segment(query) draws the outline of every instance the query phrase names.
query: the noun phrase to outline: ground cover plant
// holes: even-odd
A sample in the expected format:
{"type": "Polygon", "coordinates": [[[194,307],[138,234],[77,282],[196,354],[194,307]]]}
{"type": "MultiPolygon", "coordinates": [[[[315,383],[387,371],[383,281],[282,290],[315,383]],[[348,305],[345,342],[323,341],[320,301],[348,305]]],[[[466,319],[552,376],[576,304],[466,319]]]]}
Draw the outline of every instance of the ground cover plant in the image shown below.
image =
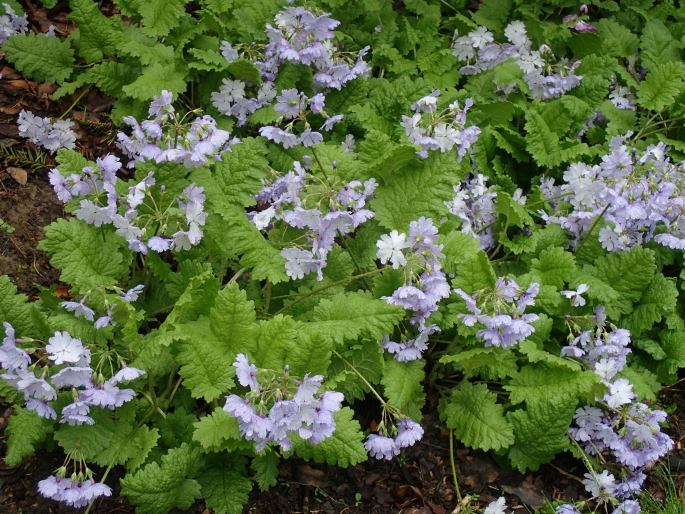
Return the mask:
{"type": "MultiPolygon", "coordinates": [[[[17,131],[47,159],[55,159],[48,178],[67,215],[48,225],[40,245],[68,292],[54,284],[29,301],[7,277],[0,277],[0,321],[3,325],[1,393],[14,408],[7,427],[6,464],[15,465],[36,452],[59,451],[64,463],[34,485],[41,496],[88,511],[116,489],[141,513],[190,509],[198,500],[217,513],[242,512],[254,487],[264,492],[277,484],[282,461],[297,458],[345,468],[371,459],[394,460],[422,440],[425,397],[438,394],[439,421],[461,446],[491,452],[501,467],[533,472],[565,451],[584,465],[584,499],[555,499],[543,508],[557,514],[588,512],[637,514],[647,474],[675,447],[656,394],[685,368],[685,328],[681,295],[685,223],[683,110],[685,10],[669,2],[631,1],[561,2],[407,0],[399,3],[356,1],[277,2],[117,0],[109,16],[93,0],[71,0],[68,7],[75,28],[67,34],[32,32],[19,3],[3,3],[0,34],[5,60],[30,79],[58,84],[53,100],[97,89],[112,97],[117,150],[88,157],[79,152],[75,121],[23,110],[16,115],[17,131]]],[[[483,509],[488,514],[510,512],[503,497],[483,509]]]]}

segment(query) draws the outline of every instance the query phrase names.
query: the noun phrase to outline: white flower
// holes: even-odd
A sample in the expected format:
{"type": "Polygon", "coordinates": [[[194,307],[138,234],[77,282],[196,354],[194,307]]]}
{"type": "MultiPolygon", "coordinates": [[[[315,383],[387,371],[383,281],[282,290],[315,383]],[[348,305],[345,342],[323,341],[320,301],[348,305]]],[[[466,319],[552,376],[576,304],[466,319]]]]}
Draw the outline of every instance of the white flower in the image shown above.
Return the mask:
{"type": "Polygon", "coordinates": [[[623,405],[630,403],[635,397],[632,386],[628,380],[624,379],[618,379],[608,385],[609,392],[604,395],[604,400],[610,408],[617,408],[623,405]]]}
{"type": "Polygon", "coordinates": [[[452,127],[444,123],[440,123],[436,125],[433,136],[438,143],[439,147],[442,152],[448,151],[453,148],[455,144],[459,143],[460,132],[452,127]]]}
{"type": "Polygon", "coordinates": [[[409,245],[406,241],[406,233],[399,234],[395,229],[388,234],[384,234],[377,242],[377,256],[381,263],[386,264],[387,262],[391,262],[393,268],[396,269],[406,264],[406,259],[402,251],[405,248],[409,247],[409,245]]]}
{"type": "Polygon", "coordinates": [[[518,61],[519,66],[522,71],[527,74],[531,73],[544,66],[544,61],[541,56],[539,51],[534,51],[527,53],[523,53],[519,56],[518,61]]]}
{"type": "Polygon", "coordinates": [[[262,230],[266,228],[270,224],[271,220],[275,217],[276,213],[275,209],[272,205],[270,207],[262,211],[255,213],[252,220],[258,230],[262,230]]]}
{"type": "Polygon", "coordinates": [[[530,41],[527,36],[526,28],[523,22],[519,20],[515,20],[510,23],[506,27],[504,32],[505,36],[514,46],[519,47],[527,47],[530,45],[530,41]]]}
{"type": "Polygon", "coordinates": [[[470,37],[464,36],[456,39],[452,47],[453,54],[461,61],[466,61],[476,56],[476,53],[473,42],[470,37]]]}
{"type": "Polygon", "coordinates": [[[615,477],[606,470],[605,470],[599,475],[588,473],[584,475],[586,478],[583,482],[587,491],[594,497],[599,498],[606,496],[611,496],[616,486],[615,481],[615,477]]]}
{"type": "Polygon", "coordinates": [[[49,339],[45,349],[47,352],[50,360],[54,361],[56,365],[62,364],[66,362],[71,363],[77,363],[87,352],[80,340],[72,337],[66,332],[55,332],[55,334],[49,339]]]}
{"type": "Polygon", "coordinates": [[[476,29],[468,34],[469,38],[471,39],[472,43],[475,48],[481,48],[495,40],[491,32],[486,29],[488,28],[481,26],[476,29]]]}
{"type": "Polygon", "coordinates": [[[505,507],[506,509],[506,502],[504,497],[501,497],[496,500],[490,503],[486,508],[482,514],[506,514],[505,507]]]}
{"type": "Polygon", "coordinates": [[[579,284],[576,290],[568,290],[560,291],[561,295],[571,300],[572,306],[576,307],[580,307],[586,305],[586,300],[582,296],[582,294],[588,291],[589,287],[587,284],[583,283],[584,284],[579,284]]]}

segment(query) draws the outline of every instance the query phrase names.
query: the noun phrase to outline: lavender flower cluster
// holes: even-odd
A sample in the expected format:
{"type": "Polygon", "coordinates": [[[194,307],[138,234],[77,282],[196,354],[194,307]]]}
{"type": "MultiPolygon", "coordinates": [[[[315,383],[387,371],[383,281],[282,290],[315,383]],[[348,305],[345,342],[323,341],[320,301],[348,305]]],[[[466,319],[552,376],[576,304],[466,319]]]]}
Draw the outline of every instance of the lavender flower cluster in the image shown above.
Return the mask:
{"type": "Polygon", "coordinates": [[[397,421],[397,426],[392,430],[395,434],[393,438],[388,435],[369,434],[364,444],[365,448],[371,457],[381,460],[392,460],[395,456],[399,455],[401,449],[412,446],[418,442],[423,437],[424,431],[420,424],[408,418],[402,418],[397,421]]]}
{"type": "Polygon", "coordinates": [[[289,277],[296,279],[302,278],[309,273],[316,272],[319,280],[323,278],[322,270],[326,265],[328,254],[333,247],[337,235],[349,234],[362,224],[373,217],[373,212],[365,208],[366,203],[373,194],[377,185],[373,178],[363,182],[354,180],[337,189],[329,188],[322,199],[319,184],[311,185],[307,182],[307,169],[296,161],[293,170],[263,188],[256,196],[257,202],[264,210],[248,213],[258,230],[265,230],[276,221],[281,221],[294,228],[307,230],[308,248],[291,247],[281,250],[281,254],[286,260],[286,271],[289,277]],[[327,203],[328,213],[320,208],[327,203]],[[314,204],[317,208],[309,208],[314,204]]]}
{"type": "Polygon", "coordinates": [[[465,101],[462,109],[456,100],[445,109],[438,111],[437,106],[440,90],[435,90],[429,95],[421,98],[411,106],[415,114],[411,116],[402,116],[401,124],[409,141],[422,149],[416,153],[423,158],[427,158],[429,151],[439,150],[444,153],[456,147],[459,162],[469,149],[476,141],[480,133],[480,128],[474,125],[466,127],[466,116],[473,103],[470,98],[465,101]]]}
{"type": "Polygon", "coordinates": [[[485,347],[493,347],[509,348],[533,334],[535,330],[531,324],[540,318],[537,314],[525,313],[526,308],[534,305],[540,287],[538,283],[532,283],[525,289],[519,286],[515,280],[499,277],[492,291],[484,290],[471,295],[459,288],[453,289],[464,301],[470,314],[458,314],[464,326],[471,327],[478,325],[482,327],[475,335],[484,341],[485,347]]]}
{"type": "Polygon", "coordinates": [[[41,495],[47,498],[64,503],[70,507],[79,508],[84,507],[97,498],[103,496],[111,496],[111,488],[103,483],[98,483],[89,477],[87,478],[76,474],[69,478],[62,476],[50,476],[38,483],[38,489],[41,495]]]}
{"type": "Polygon", "coordinates": [[[120,131],[117,136],[119,146],[130,159],[128,167],[134,167],[136,162],[147,159],[157,162],[173,162],[182,163],[188,167],[196,167],[207,163],[209,159],[220,160],[222,154],[230,149],[233,144],[240,141],[236,138],[232,138],[228,132],[217,128],[215,119],[208,115],[197,117],[190,123],[185,122],[186,116],[180,116],[173,107],[173,95],[164,89],[159,96],[154,98],[149,107],[149,118],[141,123],[131,116],[127,116],[122,119],[132,130],[131,137],[120,131]]]}
{"type": "Polygon", "coordinates": [[[60,422],[72,425],[93,424],[94,420],[88,415],[91,407],[100,407],[114,410],[130,400],[136,395],[132,389],[120,389],[118,384],[136,379],[145,373],[137,368],[123,366],[108,380],[91,368],[91,355],[89,349],[84,346],[81,340],[72,337],[66,332],[56,332],[48,341],[45,350],[49,363],[42,368],[40,376],[36,376],[30,355],[16,344],[24,341],[15,337],[15,329],[8,323],[3,323],[5,332],[3,343],[0,347],[0,367],[8,372],[0,376],[16,389],[24,394],[25,407],[48,419],[56,419],[57,415],[53,407],[49,402],[57,398],[57,389],[71,389],[73,401],[62,408],[60,422]],[[55,373],[55,366],[67,365],[55,373]]]}
{"type": "Polygon", "coordinates": [[[636,401],[630,382],[623,378],[615,378],[624,369],[630,349],[630,334],[627,330],[607,326],[604,309],[598,306],[593,317],[594,328],[574,333],[577,325],[570,323],[571,332],[569,344],[562,349],[562,355],[577,358],[593,369],[607,388],[607,392],[597,400],[597,404],[579,408],[574,415],[575,425],[569,429],[570,435],[581,444],[586,452],[592,455],[610,455],[621,473],[620,481],[606,469],[599,475],[593,473],[587,473],[586,488],[601,504],[616,498],[626,500],[639,493],[646,477],[644,472],[673,448],[673,442],[668,435],[661,432],[660,425],[667,420],[667,414],[636,401]]]}
{"type": "Polygon", "coordinates": [[[552,215],[540,212],[546,222],[559,224],[575,237],[576,242],[580,241],[601,222],[598,236],[602,247],[608,251],[623,250],[652,240],[666,247],[681,250],[685,249],[685,194],[685,177],[682,164],[673,164],[667,154],[667,147],[662,143],[651,145],[640,155],[637,150],[626,145],[624,136],[612,139],[609,151],[596,166],[574,162],[563,174],[563,183],[557,186],[551,178],[544,179],[540,189],[547,198],[566,197],[565,204],[551,202],[552,207],[562,212],[552,215]]]}
{"type": "Polygon", "coordinates": [[[556,60],[550,48],[546,45],[542,45],[536,50],[532,50],[532,45],[523,22],[517,20],[508,24],[504,32],[508,43],[495,43],[493,34],[485,27],[481,26],[464,36],[456,37],[452,47],[454,55],[461,61],[467,63],[459,69],[462,74],[475,74],[488,70],[509,59],[513,59],[522,71],[524,79],[529,88],[532,97],[542,99],[555,98],[578,86],[582,78],[574,73],[581,61],[570,62],[565,59],[556,60]]]}
{"type": "Polygon", "coordinates": [[[179,197],[169,203],[163,186],[158,188],[160,197],[165,201],[154,202],[151,189],[156,182],[152,171],[138,184],[129,188],[128,192],[124,197],[117,194],[117,172],[121,167],[121,163],[117,157],[109,154],[96,160],[96,166],[85,166],[80,173],[64,177],[56,167],[49,172],[49,179],[58,198],[65,203],[75,198],[87,197],[80,200],[80,207],[74,212],[77,218],[93,226],[114,225],[117,234],[128,242],[129,249],[145,254],[149,251],[186,250],[199,243],[203,235],[202,228],[206,219],[204,208],[205,197],[203,188],[190,183],[179,197]],[[166,236],[167,229],[173,227],[177,230],[166,236]]]}
{"type": "Polygon", "coordinates": [[[316,15],[303,7],[288,7],[275,16],[275,27],[267,24],[266,30],[269,41],[265,50],[264,60],[257,63],[263,76],[269,80],[275,80],[281,65],[286,62],[297,63],[314,67],[314,83],[321,87],[340,89],[348,82],[369,72],[369,67],[363,60],[370,47],[365,47],[350,61],[348,54],[340,53],[333,42],[334,29],[341,23],[329,17],[327,13],[316,15]]]}
{"type": "Polygon", "coordinates": [[[280,114],[282,120],[290,120],[283,129],[275,125],[261,127],[259,131],[260,135],[287,148],[300,144],[305,147],[315,146],[323,141],[322,131],[330,131],[337,123],[343,119],[343,115],[330,116],[324,111],[325,97],[323,93],[318,93],[310,97],[292,88],[284,90],[276,98],[275,110],[280,114]],[[312,129],[307,117],[309,112],[321,115],[324,119],[318,131],[312,129]],[[295,134],[294,130],[297,121],[303,123],[303,128],[299,134],[295,134]]]}
{"type": "Polygon", "coordinates": [[[236,375],[240,384],[251,389],[244,397],[232,394],[226,398],[224,410],[233,417],[237,418],[241,434],[247,439],[256,442],[256,450],[260,451],[269,443],[273,443],[285,451],[291,449],[292,445],[291,437],[295,435],[312,444],[318,444],[334,434],[336,426],[334,414],[340,409],[344,398],[341,393],[334,391],[326,391],[319,394],[324,377],[320,375],[310,377],[306,375],[302,380],[298,380],[288,374],[287,370],[280,374],[270,370],[258,370],[244,354],[238,354],[233,365],[236,369],[236,375]]]}
{"type": "Polygon", "coordinates": [[[69,120],[56,120],[51,122],[49,118],[36,116],[29,111],[23,110],[19,113],[18,120],[18,132],[21,137],[27,138],[36,145],[40,146],[53,153],[62,148],[74,149],[76,141],[76,134],[73,130],[73,122],[69,120]]]}
{"type": "Polygon", "coordinates": [[[17,34],[23,34],[27,32],[28,28],[28,22],[26,14],[19,16],[16,13],[9,4],[3,3],[2,5],[4,9],[4,14],[0,16],[0,44],[4,43],[9,38],[17,34]]]}
{"type": "MultiPolygon", "coordinates": [[[[306,106],[310,112],[323,115],[325,120],[319,130],[331,130],[334,124],[341,120],[342,116],[328,116],[323,110],[324,96],[320,91],[308,100],[304,94],[292,89],[283,90],[278,97],[274,83],[282,64],[289,62],[313,67],[315,87],[320,90],[325,88],[340,89],[351,80],[367,74],[370,70],[363,58],[370,48],[361,49],[352,63],[347,54],[338,51],[333,43],[334,29],[340,24],[326,14],[316,15],[303,7],[288,7],[275,16],[275,27],[267,23],[266,31],[269,42],[265,47],[263,59],[255,62],[260,71],[261,82],[259,86],[239,80],[224,79],[219,91],[212,93],[212,104],[224,115],[236,117],[239,126],[247,122],[248,116],[260,108],[271,104],[276,98],[275,109],[287,119],[296,117],[304,122],[304,128],[300,136],[293,133],[293,122],[284,130],[274,126],[264,127],[261,132],[263,136],[288,148],[300,143],[307,147],[316,144],[322,140],[320,132],[312,131],[306,120],[306,106]]],[[[222,41],[222,53],[229,63],[240,57],[238,52],[228,41],[222,41]]]]}
{"type": "Polygon", "coordinates": [[[453,187],[455,195],[452,200],[445,202],[449,212],[459,218],[462,222],[461,229],[463,233],[469,234],[479,239],[481,249],[487,250],[495,246],[495,240],[493,226],[497,216],[495,201],[497,194],[491,186],[487,186],[488,177],[478,174],[473,177],[453,187]]]}
{"type": "Polygon", "coordinates": [[[382,340],[383,348],[393,354],[398,361],[407,361],[419,359],[422,353],[427,347],[428,337],[439,328],[435,325],[427,325],[425,321],[437,310],[440,300],[449,296],[449,287],[440,260],[443,256],[442,251],[443,246],[438,244],[438,231],[431,219],[423,217],[410,223],[408,234],[399,233],[395,230],[381,236],[377,243],[377,258],[384,264],[390,263],[394,269],[403,268],[406,282],[388,297],[383,297],[388,303],[400,306],[414,313],[409,321],[418,328],[418,335],[414,338],[398,342],[391,341],[388,334],[382,340]]]}

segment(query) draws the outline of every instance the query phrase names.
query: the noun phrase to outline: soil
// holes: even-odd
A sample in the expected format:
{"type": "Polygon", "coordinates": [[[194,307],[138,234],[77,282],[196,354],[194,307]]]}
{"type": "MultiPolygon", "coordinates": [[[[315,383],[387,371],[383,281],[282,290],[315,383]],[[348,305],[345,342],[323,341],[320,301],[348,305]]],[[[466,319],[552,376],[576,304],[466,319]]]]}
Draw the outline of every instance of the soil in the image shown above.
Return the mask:
{"type": "MultiPolygon", "coordinates": [[[[463,502],[454,486],[449,447],[451,439],[435,417],[438,393],[429,390],[423,425],[426,431],[422,441],[391,462],[372,461],[347,469],[324,466],[293,459],[281,463],[279,484],[265,493],[254,489],[244,513],[258,514],[315,513],[381,514],[400,512],[408,514],[458,514],[469,501],[484,505],[505,493],[508,505],[518,512],[536,511],[547,501],[560,498],[572,500],[584,494],[578,477],[584,474],[583,465],[564,454],[536,472],[523,475],[508,469],[486,453],[466,449],[455,443],[454,459],[463,502]]],[[[114,129],[107,115],[112,100],[92,91],[56,102],[49,99],[56,86],[50,84],[38,84],[24,79],[8,66],[3,66],[0,89],[0,275],[7,274],[23,293],[33,297],[42,287],[59,286],[59,275],[36,245],[43,236],[43,227],[63,215],[62,203],[56,198],[48,181],[48,171],[55,164],[53,156],[44,153],[17,135],[16,116],[23,107],[39,115],[57,117],[66,112],[78,122],[79,150],[90,158],[113,150],[114,129]]],[[[33,456],[13,469],[0,464],[0,513],[65,513],[75,511],[44,499],[36,493],[36,484],[61,465],[63,456],[58,452],[33,456]]],[[[669,461],[679,492],[685,485],[685,379],[665,389],[661,401],[672,413],[668,431],[677,443],[669,461]]],[[[52,13],[26,0],[30,22],[35,29],[45,31],[51,23],[63,34],[71,28],[64,12],[52,13]]],[[[113,487],[113,497],[97,502],[92,513],[133,513],[134,509],[118,493],[118,477],[115,471],[107,482],[113,487]]],[[[0,402],[0,458],[4,453],[4,429],[12,410],[0,402]]],[[[648,488],[655,497],[663,497],[662,485],[652,478],[648,488]]],[[[209,514],[210,510],[199,503],[186,512],[209,514]]],[[[370,414],[363,422],[366,426],[374,422],[370,414]]],[[[364,413],[364,405],[355,410],[364,413]]]]}

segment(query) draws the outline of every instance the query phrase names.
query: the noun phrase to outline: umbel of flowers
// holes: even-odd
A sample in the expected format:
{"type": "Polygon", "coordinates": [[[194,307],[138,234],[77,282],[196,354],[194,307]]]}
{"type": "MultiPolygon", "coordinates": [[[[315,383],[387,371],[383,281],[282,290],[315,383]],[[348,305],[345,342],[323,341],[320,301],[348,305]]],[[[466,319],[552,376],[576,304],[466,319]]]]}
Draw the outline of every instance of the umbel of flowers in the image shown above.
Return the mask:
{"type": "MultiPolygon", "coordinates": [[[[60,423],[72,425],[93,425],[96,421],[89,415],[92,408],[116,409],[135,397],[135,390],[118,387],[121,383],[135,380],[144,374],[142,370],[124,365],[109,378],[105,379],[97,366],[93,369],[90,350],[78,339],[63,331],[55,332],[42,349],[35,345],[41,341],[17,338],[13,325],[4,322],[4,337],[0,351],[0,366],[4,372],[0,376],[11,386],[23,394],[26,408],[45,418],[56,419],[57,415],[54,405],[60,391],[70,395],[72,401],[62,407],[59,418],[60,423]],[[30,354],[40,357],[34,362],[30,354]]],[[[38,489],[43,496],[63,502],[72,507],[83,507],[99,496],[111,496],[111,490],[107,485],[94,482],[92,472],[79,456],[73,463],[74,471],[68,476],[67,466],[73,459],[67,455],[67,462],[51,476],[39,482],[38,489]]]]}
{"type": "MultiPolygon", "coordinates": [[[[595,404],[579,408],[574,415],[575,425],[569,429],[570,436],[590,455],[596,457],[605,469],[600,472],[591,466],[582,483],[599,505],[615,505],[617,513],[640,513],[640,506],[632,498],[639,494],[646,478],[646,471],[673,448],[673,440],[661,431],[661,424],[667,420],[667,414],[636,400],[631,383],[624,378],[617,378],[617,374],[624,370],[630,350],[630,331],[607,324],[603,306],[598,306],[592,317],[567,317],[569,332],[569,344],[562,349],[562,355],[578,359],[595,372],[606,387],[606,394],[595,399],[595,404]]],[[[557,514],[574,514],[580,512],[574,505],[562,505],[557,510],[557,514]]]]}
{"type": "Polygon", "coordinates": [[[291,278],[298,279],[315,271],[319,280],[323,278],[323,269],[326,265],[328,255],[334,245],[336,236],[352,233],[359,226],[373,217],[374,213],[365,207],[377,185],[373,178],[363,182],[356,180],[335,187],[326,180],[322,183],[307,173],[308,169],[296,161],[293,165],[293,170],[266,185],[256,196],[258,204],[262,210],[248,213],[257,229],[264,230],[272,226],[274,222],[280,221],[293,228],[306,230],[307,244],[285,248],[280,253],[286,260],[286,272],[291,278]]]}
{"type": "Polygon", "coordinates": [[[544,221],[558,224],[570,232],[578,243],[595,230],[604,249],[614,252],[652,241],[673,249],[685,250],[685,219],[683,215],[685,204],[685,176],[682,163],[676,164],[670,160],[665,143],[648,146],[642,153],[628,145],[625,136],[612,139],[607,155],[603,156],[599,164],[574,163],[563,173],[563,183],[557,186],[552,179],[543,179],[541,189],[547,198],[562,198],[550,202],[557,212],[552,214],[542,213],[544,221]]]}
{"type": "Polygon", "coordinates": [[[250,363],[246,355],[238,354],[234,363],[238,380],[241,385],[250,389],[243,397],[231,393],[226,399],[224,410],[233,417],[237,418],[241,434],[247,439],[256,442],[256,451],[262,451],[269,442],[287,452],[292,446],[291,437],[296,436],[313,444],[318,444],[335,433],[335,420],[334,415],[340,408],[344,398],[341,393],[334,391],[319,392],[324,379],[323,375],[306,376],[301,379],[290,375],[287,368],[281,371],[261,369],[250,363]]]}

